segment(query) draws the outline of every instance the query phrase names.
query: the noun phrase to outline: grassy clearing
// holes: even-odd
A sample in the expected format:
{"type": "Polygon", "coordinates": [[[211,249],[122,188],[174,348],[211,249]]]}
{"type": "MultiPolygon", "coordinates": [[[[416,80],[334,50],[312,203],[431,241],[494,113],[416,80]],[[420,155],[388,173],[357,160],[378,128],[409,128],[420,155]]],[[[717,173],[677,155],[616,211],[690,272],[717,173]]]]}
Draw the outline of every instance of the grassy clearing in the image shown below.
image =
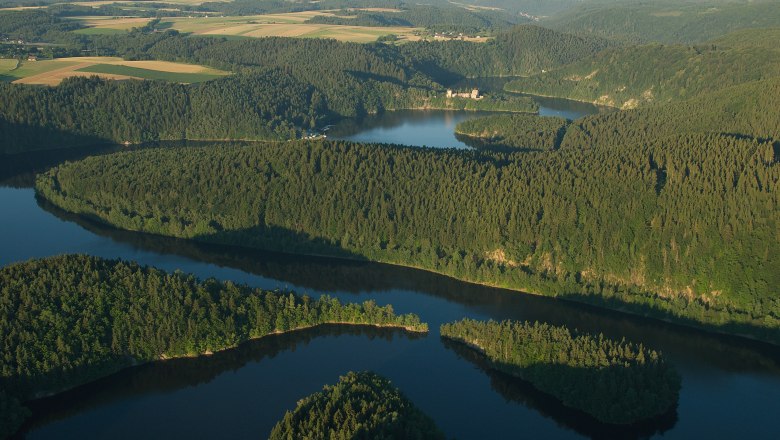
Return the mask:
{"type": "Polygon", "coordinates": [[[18,69],[7,71],[0,70],[4,81],[12,81],[16,83],[54,86],[58,84],[65,78],[75,76],[90,76],[95,75],[110,79],[152,79],[185,83],[199,82],[211,80],[230,73],[198,65],[160,61],[126,61],[120,58],[110,57],[74,57],[32,62],[22,61],[18,69]]]}
{"type": "Polygon", "coordinates": [[[194,83],[208,81],[225,75],[221,74],[197,73],[181,73],[153,70],[123,65],[109,64],[96,64],[91,66],[79,69],[76,71],[101,74],[105,74],[152,80],[158,80],[183,83],[194,83]]]}

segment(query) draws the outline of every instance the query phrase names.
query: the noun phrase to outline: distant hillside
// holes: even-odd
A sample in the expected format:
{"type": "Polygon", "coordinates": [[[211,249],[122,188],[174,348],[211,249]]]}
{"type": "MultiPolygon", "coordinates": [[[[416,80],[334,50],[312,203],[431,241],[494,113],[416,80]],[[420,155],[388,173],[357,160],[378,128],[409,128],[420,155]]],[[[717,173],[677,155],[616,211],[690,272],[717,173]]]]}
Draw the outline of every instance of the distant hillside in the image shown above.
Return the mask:
{"type": "Polygon", "coordinates": [[[410,58],[417,69],[441,81],[455,77],[464,77],[527,75],[558,67],[585,58],[601,51],[613,44],[600,38],[580,37],[547,29],[532,25],[521,25],[499,35],[493,40],[486,43],[473,43],[457,41],[445,42],[422,42],[400,46],[399,50],[410,58]]]}
{"type": "Polygon", "coordinates": [[[744,48],[742,47],[762,47],[766,49],[774,50],[778,50],[778,42],[780,42],[780,26],[773,28],[744,29],[735,31],[731,33],[717,38],[710,42],[720,47],[744,48]]]}
{"type": "Polygon", "coordinates": [[[535,16],[548,16],[571,8],[583,2],[583,0],[463,0],[455,3],[485,8],[497,8],[512,13],[524,13],[535,16]]]}
{"type": "Polygon", "coordinates": [[[747,28],[772,27],[780,25],[780,7],[776,1],[768,0],[727,2],[714,0],[694,2],[658,0],[639,2],[583,2],[581,5],[543,22],[544,25],[557,30],[606,38],[613,38],[633,42],[693,43],[706,41],[738,29],[747,28]]]}
{"type": "MultiPolygon", "coordinates": [[[[748,83],[703,95],[696,98],[676,103],[585,117],[574,122],[570,127],[562,144],[562,148],[580,149],[584,146],[608,143],[625,145],[648,142],[652,140],[677,135],[699,133],[724,134],[739,138],[780,140],[780,107],[776,104],[780,96],[780,76],[771,79],[748,83]]],[[[775,162],[780,158],[780,144],[775,142],[775,162]]]]}
{"type": "Polygon", "coordinates": [[[777,29],[736,34],[732,42],[730,37],[721,38],[714,44],[703,46],[663,45],[657,44],[612,48],[558,70],[514,81],[507,85],[508,90],[536,94],[569,98],[622,108],[634,108],[640,106],[684,99],[708,92],[716,91],[725,87],[769,78],[780,75],[780,51],[770,43],[771,37],[777,35],[777,29]]]}
{"type": "Polygon", "coordinates": [[[407,9],[392,11],[359,11],[349,10],[337,12],[336,15],[316,15],[305,22],[310,23],[328,24],[354,26],[376,26],[380,27],[395,26],[403,26],[424,28],[435,31],[441,31],[462,32],[471,34],[508,28],[522,21],[526,21],[530,19],[491,9],[468,9],[460,7],[441,7],[426,5],[413,5],[407,9]]]}

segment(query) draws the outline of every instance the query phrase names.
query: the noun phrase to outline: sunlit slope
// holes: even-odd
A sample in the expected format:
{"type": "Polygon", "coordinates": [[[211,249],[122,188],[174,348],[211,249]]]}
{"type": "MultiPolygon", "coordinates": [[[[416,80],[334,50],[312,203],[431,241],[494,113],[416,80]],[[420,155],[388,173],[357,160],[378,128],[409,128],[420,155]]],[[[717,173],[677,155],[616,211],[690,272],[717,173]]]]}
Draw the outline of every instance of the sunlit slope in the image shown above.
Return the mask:
{"type": "Polygon", "coordinates": [[[778,134],[776,107],[761,107],[780,96],[777,79],[734,88],[680,105],[585,118],[570,125],[560,150],[532,153],[450,152],[331,142],[303,142],[235,147],[140,151],[95,158],[60,166],[38,180],[37,190],[60,207],[95,217],[120,228],[200,240],[297,252],[347,256],[421,267],[469,280],[554,295],[564,295],[605,305],[757,335],[777,326],[780,303],[774,287],[780,284],[780,254],[777,143],[768,137],[778,134]],[[699,120],[681,131],[685,118],[699,120]]]}
{"type": "Polygon", "coordinates": [[[729,86],[780,76],[780,50],[770,42],[777,33],[776,29],[737,33],[732,40],[726,37],[707,45],[698,46],[666,45],[655,44],[612,48],[559,69],[526,78],[520,78],[506,85],[508,90],[562,97],[624,108],[631,108],[686,99],[705,93],[718,91],[729,86]]]}

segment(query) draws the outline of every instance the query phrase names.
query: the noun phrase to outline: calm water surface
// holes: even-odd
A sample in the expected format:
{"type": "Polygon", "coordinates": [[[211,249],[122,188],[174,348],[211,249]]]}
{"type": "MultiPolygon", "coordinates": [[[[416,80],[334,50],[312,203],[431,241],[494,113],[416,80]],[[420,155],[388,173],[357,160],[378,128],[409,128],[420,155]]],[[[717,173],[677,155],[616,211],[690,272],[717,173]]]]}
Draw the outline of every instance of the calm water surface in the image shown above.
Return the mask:
{"type": "Polygon", "coordinates": [[[265,288],[291,289],[314,296],[327,293],[348,301],[376,300],[379,304],[392,304],[399,313],[415,312],[432,327],[429,335],[410,335],[398,330],[328,327],[261,339],[213,356],[156,363],[137,367],[60,395],[29,403],[34,413],[24,435],[32,439],[79,438],[263,438],[285,411],[294,408],[296,401],[351,370],[373,370],[389,378],[423,410],[432,416],[449,437],[464,439],[509,438],[776,438],[780,425],[777,415],[780,398],[780,349],[731,337],[724,337],[560,301],[464,283],[430,273],[379,264],[285,255],[195,243],[114,230],[66,213],[36,199],[31,187],[32,172],[65,159],[96,151],[49,154],[5,160],[0,169],[0,265],[62,253],[80,252],[104,257],[134,260],[171,271],[178,269],[205,277],[234,280],[265,288]],[[443,342],[438,335],[438,324],[468,316],[478,318],[538,320],[640,341],[663,351],[684,377],[679,407],[667,416],[646,425],[614,429],[564,407],[521,382],[491,371],[472,353],[443,342]]]}
{"type": "MultiPolygon", "coordinates": [[[[455,137],[454,129],[459,122],[497,113],[436,110],[402,110],[364,117],[359,120],[346,120],[337,124],[327,132],[328,137],[359,142],[380,142],[407,145],[424,146],[440,148],[454,148],[463,149],[471,147],[455,137]]],[[[542,116],[557,116],[573,120],[588,115],[598,113],[604,109],[589,104],[560,99],[535,97],[540,109],[538,113],[542,116]]]]}

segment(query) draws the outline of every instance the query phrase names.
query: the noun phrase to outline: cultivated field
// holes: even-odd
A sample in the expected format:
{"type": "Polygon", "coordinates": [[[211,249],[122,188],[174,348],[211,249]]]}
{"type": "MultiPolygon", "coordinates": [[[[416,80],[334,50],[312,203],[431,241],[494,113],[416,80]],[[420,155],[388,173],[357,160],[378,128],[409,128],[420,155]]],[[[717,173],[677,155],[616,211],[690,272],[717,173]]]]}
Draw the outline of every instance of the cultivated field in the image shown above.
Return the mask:
{"type": "MultiPolygon", "coordinates": [[[[233,17],[177,17],[163,18],[160,24],[179,31],[199,35],[220,35],[252,38],[276,36],[283,37],[314,38],[333,38],[341,41],[368,42],[376,41],[379,37],[395,33],[400,39],[412,41],[420,38],[414,33],[420,29],[409,27],[375,27],[320,24],[310,24],[304,22],[316,15],[331,15],[327,11],[306,11],[304,12],[233,17]]],[[[142,27],[151,20],[149,18],[109,17],[80,17],[80,21],[90,27],[77,32],[84,33],[114,33],[128,30],[134,27],[142,27]]]]}
{"type": "Polygon", "coordinates": [[[229,74],[228,72],[197,65],[159,61],[125,61],[120,58],[108,57],[74,57],[32,62],[22,61],[19,67],[13,70],[3,71],[1,66],[5,65],[6,60],[2,60],[0,67],[0,77],[21,84],[56,85],[66,78],[76,76],[99,76],[104,78],[121,80],[128,79],[148,79],[163,80],[172,82],[189,83],[205,81],[229,74]]]}
{"type": "Polygon", "coordinates": [[[18,60],[14,59],[0,59],[0,73],[4,73],[12,70],[17,68],[18,64],[18,60]]]}

